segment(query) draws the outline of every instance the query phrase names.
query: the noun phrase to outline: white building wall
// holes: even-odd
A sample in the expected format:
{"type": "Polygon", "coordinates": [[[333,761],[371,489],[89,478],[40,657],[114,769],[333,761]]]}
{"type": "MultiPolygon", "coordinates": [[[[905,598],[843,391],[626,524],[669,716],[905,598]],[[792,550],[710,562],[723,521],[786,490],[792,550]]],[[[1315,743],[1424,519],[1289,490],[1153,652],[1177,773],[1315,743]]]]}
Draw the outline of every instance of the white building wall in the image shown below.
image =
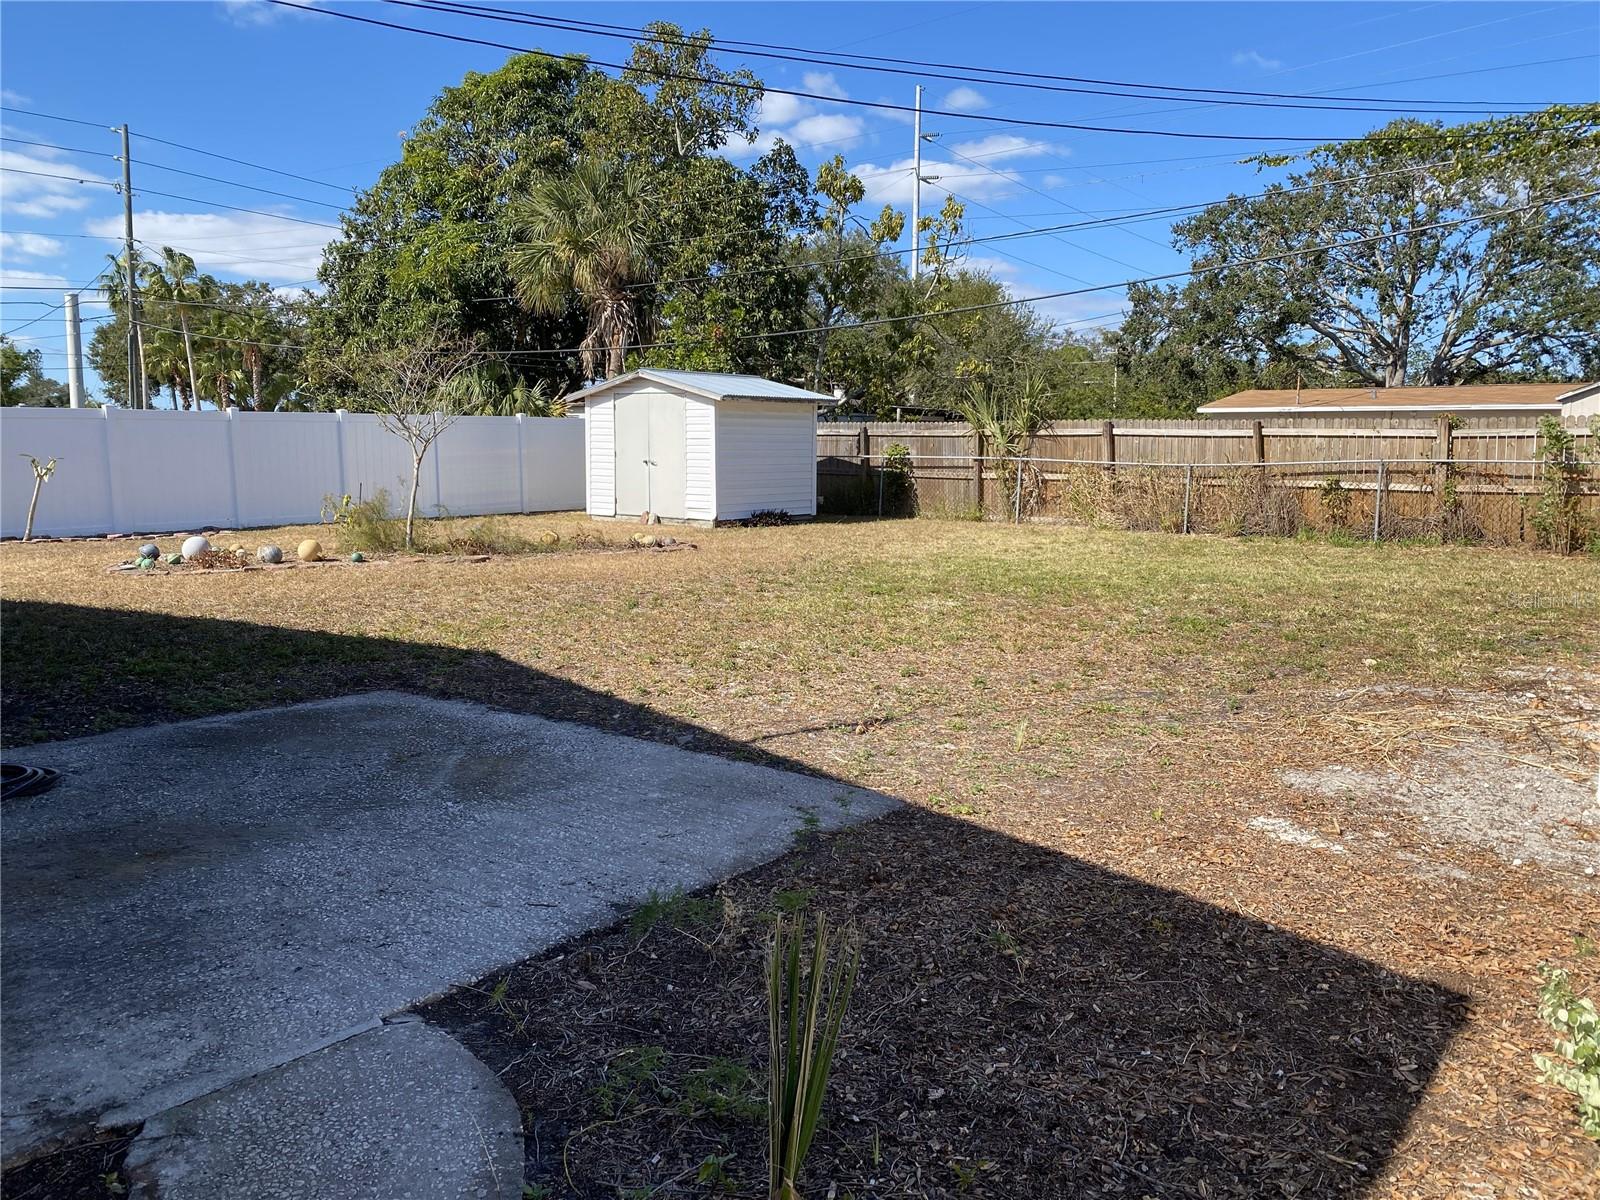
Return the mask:
{"type": "Polygon", "coordinates": [[[685,396],[685,515],[692,520],[712,520],[716,518],[716,404],[698,397],[685,396]]]}
{"type": "Polygon", "coordinates": [[[593,516],[614,516],[616,511],[615,472],[615,439],[613,393],[603,393],[588,399],[585,406],[587,481],[586,511],[593,516]]]}
{"type": "Polygon", "coordinates": [[[1600,414],[1600,389],[1596,389],[1585,396],[1567,402],[1562,405],[1562,420],[1569,423],[1583,423],[1600,414]]]}
{"type": "Polygon", "coordinates": [[[715,460],[716,520],[740,519],[761,510],[780,509],[798,517],[816,515],[816,406],[786,402],[724,401],[716,405],[715,460]]]}
{"type": "MultiPolygon", "coordinates": [[[[42,536],[164,532],[209,526],[253,527],[316,522],[324,494],[372,496],[379,487],[389,491],[392,509],[403,508],[412,465],[404,440],[383,429],[377,417],[369,414],[132,411],[117,409],[40,409],[0,407],[0,536],[21,535],[34,479],[25,455],[60,460],[55,474],[42,489],[34,532],[42,536]]],[[[573,510],[583,501],[583,420],[467,417],[453,423],[430,450],[423,468],[418,511],[431,515],[441,501],[454,515],[573,510]]]]}

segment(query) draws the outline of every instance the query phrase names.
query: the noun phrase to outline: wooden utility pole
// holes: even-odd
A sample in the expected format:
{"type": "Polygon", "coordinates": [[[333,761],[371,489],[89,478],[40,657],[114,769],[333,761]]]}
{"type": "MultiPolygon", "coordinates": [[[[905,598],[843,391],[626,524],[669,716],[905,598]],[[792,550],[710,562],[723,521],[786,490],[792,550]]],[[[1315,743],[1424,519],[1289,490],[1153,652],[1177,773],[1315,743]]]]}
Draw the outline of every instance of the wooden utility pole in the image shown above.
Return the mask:
{"type": "Polygon", "coordinates": [[[131,408],[148,408],[141,354],[136,274],[136,264],[131,176],[130,129],[125,123],[120,129],[124,220],[126,308],[128,322],[127,345],[127,401],[131,408]]]}

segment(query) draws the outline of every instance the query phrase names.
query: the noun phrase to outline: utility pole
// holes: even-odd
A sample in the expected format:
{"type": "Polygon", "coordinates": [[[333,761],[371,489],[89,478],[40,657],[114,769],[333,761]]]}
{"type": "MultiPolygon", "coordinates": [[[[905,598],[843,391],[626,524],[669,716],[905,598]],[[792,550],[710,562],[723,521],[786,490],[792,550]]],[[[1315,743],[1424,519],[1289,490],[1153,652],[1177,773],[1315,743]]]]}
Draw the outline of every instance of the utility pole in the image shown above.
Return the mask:
{"type": "Polygon", "coordinates": [[[913,175],[912,215],[912,251],[911,276],[914,282],[920,275],[921,242],[920,219],[920,191],[922,184],[935,182],[940,176],[924,176],[922,172],[922,144],[937,139],[938,133],[923,134],[921,123],[922,86],[918,85],[915,91],[913,175]]]}
{"type": "Polygon", "coordinates": [[[920,218],[921,152],[922,140],[921,122],[922,84],[915,87],[913,178],[913,188],[911,212],[912,242],[911,277],[914,282],[918,279],[920,263],[920,218]]]}
{"type": "Polygon", "coordinates": [[[127,346],[127,400],[131,408],[147,408],[148,401],[145,391],[140,351],[140,339],[135,257],[131,172],[130,129],[125,123],[121,128],[122,191],[124,206],[125,271],[126,305],[128,323],[127,346]]]}
{"type": "Polygon", "coordinates": [[[67,375],[69,394],[69,406],[74,409],[83,407],[81,326],[77,294],[70,292],[64,295],[64,306],[67,346],[67,375]]]}

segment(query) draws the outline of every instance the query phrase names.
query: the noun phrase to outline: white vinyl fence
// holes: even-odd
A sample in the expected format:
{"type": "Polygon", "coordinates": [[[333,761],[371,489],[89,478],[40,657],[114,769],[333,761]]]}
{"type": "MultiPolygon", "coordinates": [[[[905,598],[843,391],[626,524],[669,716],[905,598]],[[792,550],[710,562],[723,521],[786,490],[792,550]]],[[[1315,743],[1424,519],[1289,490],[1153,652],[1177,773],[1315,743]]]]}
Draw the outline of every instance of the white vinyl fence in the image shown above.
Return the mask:
{"type": "MultiPolygon", "coordinates": [[[[25,456],[59,460],[55,473],[42,490],[33,532],[38,536],[171,532],[207,526],[239,528],[316,522],[325,494],[367,497],[384,488],[397,511],[404,506],[410,478],[410,453],[404,439],[383,429],[376,415],[349,413],[190,412],[0,407],[0,537],[22,535],[34,476],[25,456]]],[[[442,434],[424,461],[418,505],[423,514],[472,515],[571,510],[584,508],[584,442],[581,418],[461,417],[442,434]]]]}

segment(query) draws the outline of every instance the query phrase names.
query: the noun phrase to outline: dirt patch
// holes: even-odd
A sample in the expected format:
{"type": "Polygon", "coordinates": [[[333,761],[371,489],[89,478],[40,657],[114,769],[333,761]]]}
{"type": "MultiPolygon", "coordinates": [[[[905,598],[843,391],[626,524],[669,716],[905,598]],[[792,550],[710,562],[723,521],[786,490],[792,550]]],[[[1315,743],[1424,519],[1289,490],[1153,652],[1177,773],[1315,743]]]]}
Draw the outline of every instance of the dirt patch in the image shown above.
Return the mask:
{"type": "Polygon", "coordinates": [[[1434,841],[1456,840],[1484,847],[1515,867],[1529,861],[1593,880],[1600,857],[1600,795],[1593,784],[1575,781],[1548,769],[1507,760],[1505,749],[1486,743],[1479,752],[1460,750],[1429,753],[1412,763],[1405,773],[1326,769],[1283,771],[1285,783],[1329,797],[1354,798],[1406,810],[1426,825],[1434,841]]]}

